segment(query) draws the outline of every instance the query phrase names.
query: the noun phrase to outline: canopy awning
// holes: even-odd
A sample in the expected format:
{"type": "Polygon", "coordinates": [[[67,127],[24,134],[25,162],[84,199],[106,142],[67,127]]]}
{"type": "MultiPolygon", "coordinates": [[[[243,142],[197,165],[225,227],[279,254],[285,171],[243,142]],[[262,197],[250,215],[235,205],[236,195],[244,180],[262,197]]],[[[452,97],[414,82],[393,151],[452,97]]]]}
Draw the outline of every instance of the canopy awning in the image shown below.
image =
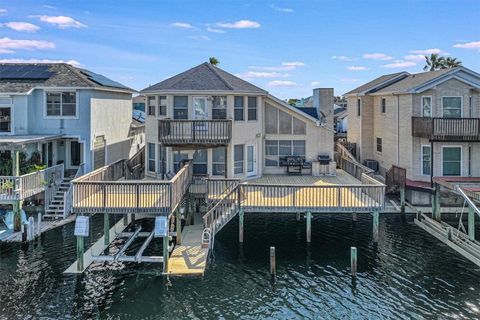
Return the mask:
{"type": "Polygon", "coordinates": [[[33,143],[42,143],[54,140],[62,137],[64,134],[57,134],[55,135],[20,135],[4,136],[0,136],[0,150],[17,150],[25,148],[26,145],[33,143]]]}

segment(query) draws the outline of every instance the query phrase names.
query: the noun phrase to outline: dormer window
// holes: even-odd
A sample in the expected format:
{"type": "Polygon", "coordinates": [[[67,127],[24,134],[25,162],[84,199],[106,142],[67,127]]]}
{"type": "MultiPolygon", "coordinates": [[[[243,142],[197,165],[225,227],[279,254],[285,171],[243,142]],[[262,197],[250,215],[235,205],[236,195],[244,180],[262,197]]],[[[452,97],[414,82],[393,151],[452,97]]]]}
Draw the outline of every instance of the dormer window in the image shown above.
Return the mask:
{"type": "Polygon", "coordinates": [[[72,91],[73,92],[46,92],[46,108],[45,113],[46,117],[77,117],[77,99],[76,92],[72,91]]]}

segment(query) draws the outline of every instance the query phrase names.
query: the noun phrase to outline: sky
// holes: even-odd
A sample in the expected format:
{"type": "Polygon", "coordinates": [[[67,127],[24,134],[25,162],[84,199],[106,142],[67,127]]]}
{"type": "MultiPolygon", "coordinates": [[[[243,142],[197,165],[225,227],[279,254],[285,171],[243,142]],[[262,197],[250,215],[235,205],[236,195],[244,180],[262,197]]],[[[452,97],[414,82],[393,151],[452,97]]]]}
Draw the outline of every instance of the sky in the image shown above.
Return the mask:
{"type": "Polygon", "coordinates": [[[480,0],[376,1],[371,0],[315,1],[235,1],[192,1],[66,0],[0,0],[0,62],[45,61],[65,61],[104,75],[133,88],[139,90],[207,61],[212,55],[220,61],[219,67],[265,89],[281,99],[307,97],[315,87],[333,87],[338,96],[380,75],[402,71],[422,72],[425,54],[436,53],[458,58],[467,67],[480,73],[480,0]]]}

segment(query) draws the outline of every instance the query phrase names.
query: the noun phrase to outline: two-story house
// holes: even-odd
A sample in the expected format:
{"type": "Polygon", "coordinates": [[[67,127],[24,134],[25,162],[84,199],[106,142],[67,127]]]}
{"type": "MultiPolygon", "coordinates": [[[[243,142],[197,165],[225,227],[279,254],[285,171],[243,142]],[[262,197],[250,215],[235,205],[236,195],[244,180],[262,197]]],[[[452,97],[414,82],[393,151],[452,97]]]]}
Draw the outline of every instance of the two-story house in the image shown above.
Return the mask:
{"type": "Polygon", "coordinates": [[[193,159],[194,174],[234,178],[245,178],[286,172],[282,162],[286,156],[301,156],[308,164],[309,173],[317,174],[321,172],[335,174],[335,166],[333,162],[326,168],[320,168],[317,159],[319,155],[325,155],[333,159],[333,89],[315,89],[314,94],[314,107],[302,111],[274,97],[264,90],[225,71],[208,63],[204,63],[140,91],[146,96],[146,151],[146,174],[151,177],[162,178],[177,171],[183,159],[193,159]]]}
{"type": "MultiPolygon", "coordinates": [[[[18,176],[22,174],[22,164],[17,155],[23,154],[26,160],[35,163],[51,167],[62,165],[66,176],[75,174],[81,166],[85,173],[123,158],[127,158],[139,148],[138,141],[133,142],[132,133],[139,131],[132,127],[132,89],[98,74],[63,63],[41,64],[24,64],[0,64],[0,156],[4,164],[13,157],[12,172],[5,166],[3,176],[18,176]]],[[[11,188],[12,183],[19,184],[18,179],[1,183],[0,200],[22,200],[36,192],[23,192],[40,181],[26,182],[11,188]],[[14,189],[17,195],[10,194],[9,189],[14,189]]],[[[37,186],[36,191],[42,189],[37,186]]]]}
{"type": "Polygon", "coordinates": [[[476,177],[480,176],[480,164],[474,160],[480,159],[480,74],[464,67],[413,74],[403,72],[381,76],[347,93],[349,126],[348,141],[357,144],[357,157],[362,161],[371,159],[378,161],[379,171],[383,174],[394,165],[405,168],[408,181],[418,186],[430,186],[434,177],[447,176],[476,177]]]}

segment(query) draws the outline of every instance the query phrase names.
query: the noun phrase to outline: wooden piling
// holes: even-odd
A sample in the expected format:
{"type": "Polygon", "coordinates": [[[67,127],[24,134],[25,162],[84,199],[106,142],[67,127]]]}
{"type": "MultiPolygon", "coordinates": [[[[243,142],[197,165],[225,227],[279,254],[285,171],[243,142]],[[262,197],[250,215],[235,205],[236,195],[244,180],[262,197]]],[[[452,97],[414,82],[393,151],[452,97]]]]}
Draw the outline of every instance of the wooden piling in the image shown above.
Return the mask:
{"type": "Polygon", "coordinates": [[[378,241],[379,233],[379,213],[378,211],[374,211],[373,214],[373,239],[376,243],[378,241]]]}
{"type": "Polygon", "coordinates": [[[469,206],[468,209],[468,235],[470,240],[474,241],[475,239],[475,214],[474,209],[469,206]]]}
{"type": "Polygon", "coordinates": [[[400,207],[401,213],[405,213],[405,188],[400,188],[400,207]]]}
{"type": "Polygon", "coordinates": [[[301,218],[301,213],[300,212],[296,212],[296,221],[299,222],[301,218]]]}
{"type": "Polygon", "coordinates": [[[109,219],[109,215],[108,213],[104,213],[104,245],[108,246],[110,243],[109,234],[110,226],[109,219]]]}
{"type": "Polygon", "coordinates": [[[176,244],[179,245],[181,244],[181,217],[180,210],[177,208],[175,212],[176,231],[176,244]]]}
{"type": "Polygon", "coordinates": [[[164,237],[163,238],[163,271],[164,273],[168,273],[168,269],[169,251],[169,238],[168,234],[164,237]]]}
{"type": "Polygon", "coordinates": [[[352,219],[354,222],[358,221],[358,215],[355,211],[353,214],[352,212],[352,219]]]}
{"type": "Polygon", "coordinates": [[[244,213],[243,209],[240,209],[239,212],[239,242],[242,243],[243,243],[244,239],[244,213]]]}
{"type": "Polygon", "coordinates": [[[42,216],[41,212],[38,212],[37,219],[37,232],[39,238],[41,234],[41,226],[42,216]]]}
{"type": "Polygon", "coordinates": [[[357,248],[355,247],[351,247],[351,275],[352,277],[356,277],[357,275],[357,248]]]}
{"type": "Polygon", "coordinates": [[[432,207],[433,205],[433,218],[438,221],[441,221],[441,217],[440,194],[440,187],[437,183],[436,185],[433,199],[432,207]]]}
{"type": "Polygon", "coordinates": [[[306,242],[309,243],[311,242],[311,222],[312,216],[311,212],[307,212],[306,217],[306,242]]]}
{"type": "Polygon", "coordinates": [[[28,221],[27,232],[27,240],[30,241],[34,240],[34,219],[33,217],[29,217],[28,221]]]}
{"type": "Polygon", "coordinates": [[[82,272],[83,272],[84,268],[84,237],[80,236],[77,236],[77,271],[82,272]]]}
{"type": "Polygon", "coordinates": [[[270,274],[273,276],[275,276],[276,272],[276,264],[275,251],[275,247],[270,247],[270,274]]]}

